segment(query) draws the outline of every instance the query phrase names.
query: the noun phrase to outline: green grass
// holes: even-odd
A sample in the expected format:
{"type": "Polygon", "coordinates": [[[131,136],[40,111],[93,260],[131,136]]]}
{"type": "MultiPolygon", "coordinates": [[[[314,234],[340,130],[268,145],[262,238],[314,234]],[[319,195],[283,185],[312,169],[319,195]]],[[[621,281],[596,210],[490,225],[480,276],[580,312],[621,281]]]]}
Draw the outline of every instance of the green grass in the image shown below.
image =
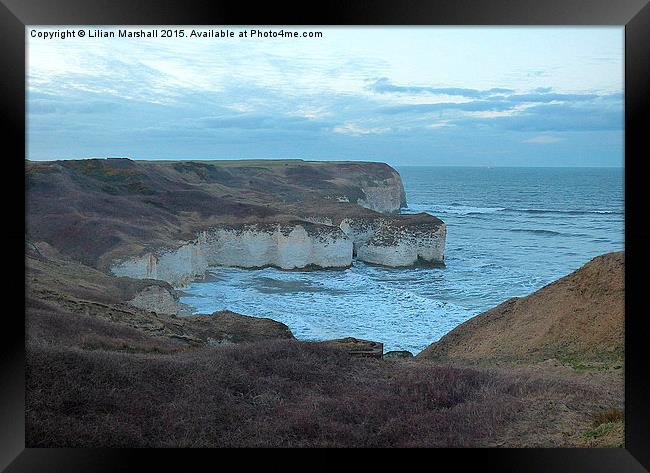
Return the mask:
{"type": "Polygon", "coordinates": [[[565,365],[569,366],[577,372],[598,371],[605,371],[611,369],[621,369],[624,365],[624,356],[622,352],[616,352],[612,353],[606,353],[589,360],[588,361],[576,354],[566,354],[556,355],[556,359],[565,365]]]}
{"type": "Polygon", "coordinates": [[[39,163],[30,163],[26,171],[29,174],[46,174],[61,173],[61,169],[48,163],[47,164],[39,163]]]}
{"type": "MultiPolygon", "coordinates": [[[[594,413],[592,421],[592,429],[583,434],[583,438],[588,441],[598,439],[606,436],[619,427],[624,428],[624,410],[616,408],[611,408],[594,413]]],[[[619,441],[617,435],[606,444],[601,446],[606,447],[623,447],[623,440],[619,441]]]]}
{"type": "MultiPolygon", "coordinates": [[[[599,438],[608,434],[615,428],[618,423],[616,422],[605,423],[600,425],[594,429],[591,430],[584,434],[585,439],[594,439],[599,438]]],[[[622,422],[619,423],[622,424],[622,422]]]]}
{"type": "MultiPolygon", "coordinates": [[[[594,440],[605,436],[609,434],[616,428],[624,425],[623,421],[618,421],[616,422],[610,422],[601,424],[597,427],[585,433],[583,436],[586,440],[594,440]]],[[[604,445],[601,446],[606,447],[620,448],[624,447],[623,441],[618,441],[618,440],[610,444],[604,445]]]]}

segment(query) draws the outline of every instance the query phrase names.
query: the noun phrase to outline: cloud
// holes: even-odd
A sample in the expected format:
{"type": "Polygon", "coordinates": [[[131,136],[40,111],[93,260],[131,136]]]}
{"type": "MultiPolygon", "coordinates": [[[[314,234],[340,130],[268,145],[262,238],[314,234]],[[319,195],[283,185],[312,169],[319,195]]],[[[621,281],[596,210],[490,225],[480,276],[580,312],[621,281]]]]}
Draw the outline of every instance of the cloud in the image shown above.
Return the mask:
{"type": "Polygon", "coordinates": [[[376,80],[368,86],[368,89],[374,92],[382,94],[396,93],[411,94],[427,94],[438,95],[461,96],[470,98],[489,97],[500,94],[506,94],[514,92],[512,89],[502,88],[493,88],[486,90],[480,90],[467,88],[449,87],[406,86],[399,86],[392,83],[389,79],[384,77],[376,80]]]}
{"type": "Polygon", "coordinates": [[[622,128],[622,95],[618,93],[601,95],[594,93],[555,93],[551,87],[539,87],[528,93],[514,93],[511,89],[501,88],[493,88],[484,90],[468,89],[445,89],[426,87],[416,87],[396,86],[386,79],[380,79],[373,84],[373,90],[379,90],[383,93],[420,93],[444,90],[448,94],[458,93],[467,100],[459,102],[405,103],[381,106],[375,111],[384,115],[396,115],[409,118],[412,125],[419,120],[429,120],[434,116],[439,119],[444,117],[450,125],[474,127],[485,126],[504,129],[524,131],[602,130],[622,128]]]}
{"type": "Polygon", "coordinates": [[[589,101],[598,98],[599,96],[595,94],[569,94],[551,93],[546,91],[543,93],[519,94],[508,95],[505,99],[510,102],[515,103],[525,103],[529,102],[538,103],[545,103],[561,101],[562,102],[570,102],[589,101]]]}
{"type": "Polygon", "coordinates": [[[529,65],[509,65],[496,73],[491,62],[470,64],[475,76],[458,68],[442,68],[438,63],[416,64],[409,70],[405,61],[410,51],[425,53],[425,49],[387,50],[368,40],[361,51],[358,44],[347,41],[336,51],[313,42],[304,49],[279,42],[270,49],[266,43],[168,43],[122,42],[102,46],[98,43],[53,44],[35,55],[41,46],[29,43],[28,136],[30,157],[76,156],[75,151],[89,155],[121,152],[138,157],[322,157],[330,159],[371,159],[422,160],[453,156],[517,156],[569,149],[580,149],[605,143],[619,144],[623,123],[623,97],[616,87],[590,79],[599,75],[575,69],[569,83],[564,66],[553,69],[561,60],[555,54],[546,62],[534,57],[529,65]],[[562,142],[556,147],[535,146],[562,142]],[[536,78],[524,77],[528,71],[536,78]]]}
{"type": "Polygon", "coordinates": [[[511,130],[531,132],[562,131],[570,131],[623,130],[623,110],[622,103],[616,106],[601,104],[595,102],[586,104],[544,104],[529,108],[520,114],[508,117],[499,117],[494,119],[495,125],[511,130]]]}
{"type": "Polygon", "coordinates": [[[318,120],[311,120],[303,117],[291,116],[279,116],[247,114],[235,115],[215,117],[202,117],[195,121],[200,128],[225,129],[229,129],[234,128],[252,130],[275,130],[279,129],[292,130],[320,130],[325,128],[332,127],[331,123],[318,120]]]}
{"type": "Polygon", "coordinates": [[[562,138],[556,136],[548,135],[541,135],[537,135],[528,139],[522,141],[524,143],[539,144],[551,144],[559,142],[563,140],[562,138]]]}
{"type": "Polygon", "coordinates": [[[115,112],[122,106],[116,102],[101,100],[76,101],[70,100],[65,101],[49,99],[34,99],[29,102],[28,114],[68,114],[72,113],[87,114],[93,114],[115,112]]]}
{"type": "Polygon", "coordinates": [[[454,125],[449,123],[448,121],[438,121],[440,122],[431,123],[427,125],[424,126],[427,128],[432,129],[436,129],[448,127],[453,127],[454,125]]]}
{"type": "Polygon", "coordinates": [[[337,126],[333,128],[333,132],[336,133],[356,136],[360,135],[379,134],[385,133],[391,130],[390,128],[386,127],[364,127],[357,124],[351,123],[345,123],[345,124],[337,126]]]}
{"type": "Polygon", "coordinates": [[[502,111],[511,109],[514,106],[510,103],[501,101],[486,101],[479,100],[474,101],[455,103],[450,103],[446,102],[442,103],[414,104],[399,105],[383,107],[378,110],[381,113],[387,114],[410,113],[424,113],[439,112],[449,110],[453,110],[470,112],[489,111],[502,111]]]}

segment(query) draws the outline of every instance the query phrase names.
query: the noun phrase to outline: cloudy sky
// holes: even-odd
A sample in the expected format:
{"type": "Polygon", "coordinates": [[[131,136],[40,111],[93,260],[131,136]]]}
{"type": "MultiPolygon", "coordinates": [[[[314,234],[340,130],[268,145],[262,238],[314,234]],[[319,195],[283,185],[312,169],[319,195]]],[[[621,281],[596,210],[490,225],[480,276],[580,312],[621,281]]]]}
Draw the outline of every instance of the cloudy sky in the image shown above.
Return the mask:
{"type": "MultiPolygon", "coordinates": [[[[135,159],[286,158],[384,161],[396,165],[585,166],[623,166],[623,28],[448,28],[339,28],[290,28],[297,31],[323,31],[323,38],[236,38],[167,39],[31,38],[27,28],[28,64],[28,158],[34,160],[127,155],[135,159]]],[[[229,28],[237,32],[248,28],[229,28]]]]}

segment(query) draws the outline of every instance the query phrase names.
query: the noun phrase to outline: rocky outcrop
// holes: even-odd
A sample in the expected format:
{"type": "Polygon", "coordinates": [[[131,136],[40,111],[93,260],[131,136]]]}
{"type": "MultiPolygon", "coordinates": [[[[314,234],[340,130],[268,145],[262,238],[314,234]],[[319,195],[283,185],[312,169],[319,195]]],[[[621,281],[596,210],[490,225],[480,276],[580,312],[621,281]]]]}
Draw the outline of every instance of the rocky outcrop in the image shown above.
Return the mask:
{"type": "Polygon", "coordinates": [[[237,343],[246,343],[274,339],[295,339],[288,327],[284,324],[268,318],[255,317],[247,316],[224,310],[209,315],[201,314],[180,319],[189,332],[195,337],[204,341],[209,346],[219,346],[237,343]]]}
{"type": "Polygon", "coordinates": [[[358,259],[371,263],[385,266],[396,267],[411,266],[419,262],[431,264],[443,264],[446,233],[446,225],[440,220],[427,214],[417,214],[416,219],[406,218],[382,221],[369,239],[359,242],[356,254],[358,259]]]}
{"type": "Polygon", "coordinates": [[[425,213],[404,215],[366,215],[358,217],[347,217],[342,218],[309,216],[304,218],[326,225],[336,225],[353,241],[353,253],[359,260],[379,265],[394,267],[400,267],[411,266],[418,263],[443,264],[446,236],[446,225],[442,220],[425,213]]]}
{"type": "Polygon", "coordinates": [[[354,254],[360,260],[375,264],[393,267],[411,266],[419,262],[438,264],[444,263],[444,254],[446,227],[442,221],[428,214],[382,216],[378,214],[371,217],[345,218],[338,221],[330,217],[312,218],[308,221],[288,223],[263,224],[222,225],[200,233],[196,240],[185,243],[177,248],[145,253],[141,256],[124,259],[112,265],[109,270],[115,275],[134,278],[163,280],[175,286],[182,286],[203,275],[209,266],[226,266],[248,268],[276,267],[285,270],[313,268],[345,268],[351,266],[354,254]]]}
{"type": "Polygon", "coordinates": [[[126,159],[89,159],[26,163],[26,183],[29,193],[27,204],[27,237],[33,241],[45,241],[62,254],[102,270],[107,269],[115,260],[141,254],[144,248],[178,248],[178,241],[193,241],[199,233],[223,224],[281,222],[296,217],[295,211],[318,210],[324,205],[338,205],[360,216],[367,208],[383,212],[397,212],[405,203],[404,189],[398,173],[387,164],[368,162],[312,162],[296,160],[172,161],[137,161],[126,159]]]}
{"type": "Polygon", "coordinates": [[[139,292],[132,298],[126,302],[132,306],[162,314],[185,315],[191,314],[191,309],[178,301],[178,297],[170,289],[157,285],[150,285],[139,292]]]}
{"type": "Polygon", "coordinates": [[[391,351],[387,352],[383,355],[383,359],[390,360],[395,360],[408,359],[413,358],[413,354],[411,352],[404,350],[394,350],[396,351],[391,351]]]}
{"type": "MultiPolygon", "coordinates": [[[[424,214],[418,217],[395,214],[407,203],[404,188],[398,171],[383,163],[359,162],[309,162],[298,160],[217,161],[134,161],[127,159],[90,159],[27,163],[26,176],[29,191],[27,223],[29,240],[46,242],[53,252],[114,275],[142,279],[157,279],[179,287],[204,274],[208,266],[234,266],[249,268],[272,266],[288,270],[312,268],[345,268],[351,266],[353,256],[371,263],[395,267],[412,265],[420,261],[440,263],[444,260],[445,223],[424,214]]],[[[135,305],[150,299],[155,306],[165,307],[164,294],[154,295],[151,291],[134,299],[135,305]]]]}
{"type": "Polygon", "coordinates": [[[352,337],[347,337],[341,339],[329,340],[322,342],[323,344],[340,349],[355,357],[370,358],[376,358],[381,359],[383,356],[383,343],[372,341],[359,339],[352,337]]]}
{"type": "Polygon", "coordinates": [[[285,324],[268,319],[241,315],[228,311],[221,311],[210,314],[192,315],[176,298],[176,292],[169,284],[159,281],[111,277],[101,272],[73,261],[45,256],[39,250],[43,245],[30,243],[26,258],[26,298],[27,328],[30,333],[51,343],[80,345],[88,349],[154,352],[171,352],[189,347],[201,347],[276,339],[294,339],[292,333],[285,324]]]}
{"type": "Polygon", "coordinates": [[[177,248],[145,253],[141,256],[124,259],[112,265],[110,269],[114,275],[134,278],[163,280],[175,286],[183,286],[195,278],[203,275],[209,266],[226,266],[248,268],[260,268],[270,266],[288,270],[311,268],[345,268],[351,266],[354,255],[360,260],[374,264],[395,267],[410,266],[419,263],[444,264],[444,256],[446,229],[444,222],[428,214],[382,216],[378,215],[342,218],[306,216],[304,221],[290,223],[222,225],[200,233],[196,240],[185,243],[177,248]]]}

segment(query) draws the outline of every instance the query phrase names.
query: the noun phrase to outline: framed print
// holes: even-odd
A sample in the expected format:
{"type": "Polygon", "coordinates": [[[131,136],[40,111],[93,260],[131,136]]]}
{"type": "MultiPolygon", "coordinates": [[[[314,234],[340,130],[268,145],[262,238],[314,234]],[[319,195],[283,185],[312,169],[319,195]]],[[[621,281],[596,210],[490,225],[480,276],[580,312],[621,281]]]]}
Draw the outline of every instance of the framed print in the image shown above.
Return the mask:
{"type": "Polygon", "coordinates": [[[644,1],[501,1],[320,4],[313,12],[268,5],[257,8],[227,3],[28,1],[1,0],[5,139],[16,150],[6,154],[8,182],[18,184],[7,205],[24,225],[24,236],[10,226],[14,245],[7,298],[23,297],[23,314],[9,310],[3,358],[2,467],[9,471],[116,471],[140,461],[175,469],[199,455],[208,461],[230,448],[318,448],[429,449],[464,468],[477,460],[498,471],[648,471],[648,377],[643,304],[648,232],[644,197],[645,119],[648,112],[650,9],[644,1]]]}

